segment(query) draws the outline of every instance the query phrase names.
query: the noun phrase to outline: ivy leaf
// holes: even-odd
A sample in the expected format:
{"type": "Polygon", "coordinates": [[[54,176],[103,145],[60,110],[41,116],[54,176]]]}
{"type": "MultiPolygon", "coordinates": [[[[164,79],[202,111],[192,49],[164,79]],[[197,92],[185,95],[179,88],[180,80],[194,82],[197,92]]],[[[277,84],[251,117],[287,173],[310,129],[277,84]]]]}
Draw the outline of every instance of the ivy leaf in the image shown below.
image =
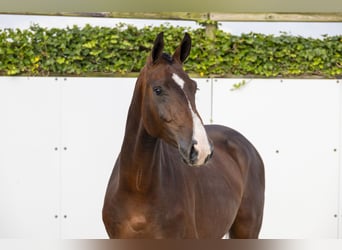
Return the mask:
{"type": "Polygon", "coordinates": [[[65,58],[61,57],[57,57],[56,60],[57,63],[60,64],[64,64],[65,62],[65,58]]]}

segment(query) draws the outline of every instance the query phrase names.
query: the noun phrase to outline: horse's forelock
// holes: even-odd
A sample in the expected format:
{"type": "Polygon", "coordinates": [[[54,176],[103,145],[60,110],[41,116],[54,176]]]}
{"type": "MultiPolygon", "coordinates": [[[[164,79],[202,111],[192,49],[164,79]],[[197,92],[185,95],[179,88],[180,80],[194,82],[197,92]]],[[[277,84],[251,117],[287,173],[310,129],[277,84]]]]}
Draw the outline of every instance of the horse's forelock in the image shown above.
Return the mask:
{"type": "Polygon", "coordinates": [[[170,64],[172,64],[174,61],[171,55],[167,54],[168,53],[163,53],[162,56],[162,58],[170,64]]]}

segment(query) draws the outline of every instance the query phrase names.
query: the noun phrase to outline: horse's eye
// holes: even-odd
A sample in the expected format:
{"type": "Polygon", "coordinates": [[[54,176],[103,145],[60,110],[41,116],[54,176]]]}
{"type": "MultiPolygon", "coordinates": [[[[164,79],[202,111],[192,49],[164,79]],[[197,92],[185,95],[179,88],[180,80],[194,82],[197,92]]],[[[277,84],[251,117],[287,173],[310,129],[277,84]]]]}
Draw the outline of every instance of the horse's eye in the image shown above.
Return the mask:
{"type": "Polygon", "coordinates": [[[153,91],[157,96],[158,94],[158,96],[162,94],[162,88],[159,86],[155,86],[157,87],[153,87],[153,91]]]}

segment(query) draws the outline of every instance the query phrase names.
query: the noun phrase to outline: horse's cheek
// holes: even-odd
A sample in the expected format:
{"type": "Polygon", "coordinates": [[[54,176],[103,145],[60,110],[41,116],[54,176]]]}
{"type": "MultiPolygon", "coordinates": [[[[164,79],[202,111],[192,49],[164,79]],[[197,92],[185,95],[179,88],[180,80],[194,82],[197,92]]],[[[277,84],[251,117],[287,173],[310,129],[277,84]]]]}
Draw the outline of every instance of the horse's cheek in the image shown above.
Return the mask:
{"type": "Polygon", "coordinates": [[[163,105],[159,110],[158,112],[159,114],[159,118],[163,121],[167,122],[168,123],[172,121],[172,117],[171,113],[169,109],[163,105]]]}

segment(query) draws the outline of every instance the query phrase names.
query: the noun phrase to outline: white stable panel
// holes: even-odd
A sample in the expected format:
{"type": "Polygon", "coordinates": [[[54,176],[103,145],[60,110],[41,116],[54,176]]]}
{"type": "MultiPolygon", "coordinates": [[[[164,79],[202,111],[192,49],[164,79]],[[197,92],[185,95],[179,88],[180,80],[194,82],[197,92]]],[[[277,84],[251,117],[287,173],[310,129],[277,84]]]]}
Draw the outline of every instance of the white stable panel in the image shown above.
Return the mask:
{"type": "MultiPolygon", "coordinates": [[[[136,79],[132,78],[100,78],[0,77],[0,238],[107,238],[101,216],[104,195],[111,172],[122,142],[128,108],[136,79]]],[[[196,96],[197,109],[205,123],[218,123],[232,127],[243,133],[257,148],[265,161],[266,171],[266,199],[264,219],[261,238],[330,238],[341,237],[342,213],[338,211],[340,195],[338,182],[341,178],[339,164],[341,132],[342,86],[334,80],[252,80],[239,90],[231,91],[232,85],[242,81],[237,79],[196,79],[199,89],[196,96]]]]}
{"type": "Polygon", "coordinates": [[[116,158],[120,150],[123,138],[127,113],[136,79],[131,78],[69,78],[61,81],[63,95],[62,100],[62,143],[63,147],[62,162],[62,214],[63,218],[62,229],[62,238],[108,238],[102,220],[102,209],[105,192],[116,158]]]}
{"type": "Polygon", "coordinates": [[[212,98],[211,100],[212,84],[212,80],[210,79],[202,79],[198,78],[196,79],[192,79],[196,81],[198,90],[197,91],[195,97],[197,110],[201,117],[204,124],[210,124],[211,122],[211,112],[212,112],[211,108],[211,104],[212,98]]]}
{"type": "Polygon", "coordinates": [[[60,90],[53,78],[0,77],[0,238],[54,238],[59,236],[59,180],[59,151],[54,149],[59,142],[59,106],[60,90]]]}
{"type": "Polygon", "coordinates": [[[214,80],[213,93],[213,123],[220,123],[236,129],[244,134],[256,147],[262,156],[265,164],[266,178],[266,197],[264,221],[260,237],[267,238],[338,238],[338,215],[339,189],[338,183],[339,165],[339,158],[337,150],[339,142],[339,107],[340,103],[339,94],[339,84],[334,80],[257,80],[247,81],[247,85],[237,90],[231,91],[232,86],[241,80],[235,79],[214,80]]]}

